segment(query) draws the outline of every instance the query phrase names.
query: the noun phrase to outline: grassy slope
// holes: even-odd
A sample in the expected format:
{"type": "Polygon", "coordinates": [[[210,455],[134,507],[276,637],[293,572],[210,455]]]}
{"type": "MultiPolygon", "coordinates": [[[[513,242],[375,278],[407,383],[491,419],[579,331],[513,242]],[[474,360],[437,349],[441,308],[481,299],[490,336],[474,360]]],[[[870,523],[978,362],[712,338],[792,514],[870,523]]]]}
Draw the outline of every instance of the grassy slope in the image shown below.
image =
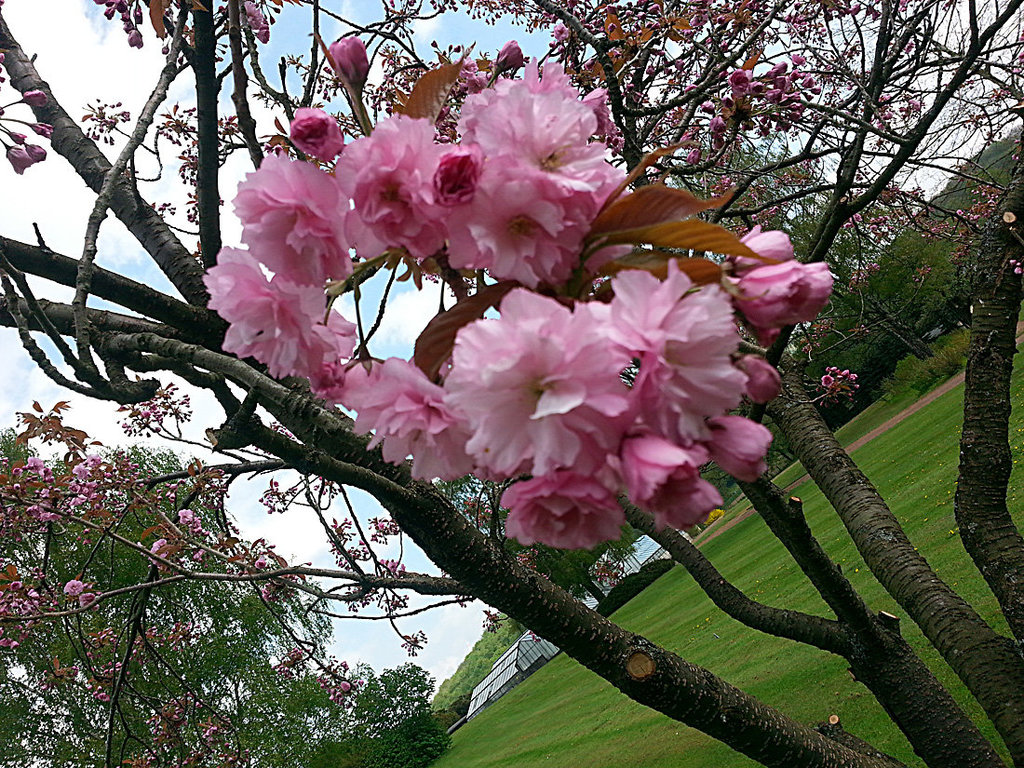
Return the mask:
{"type": "MultiPolygon", "coordinates": [[[[591,768],[679,768],[751,766],[755,763],[695,731],[635,703],[567,657],[560,656],[455,734],[453,748],[433,765],[437,768],[584,766],[591,768]]],[[[622,626],[637,630],[802,721],[812,723],[838,713],[847,729],[915,766],[920,764],[869,693],[851,679],[842,660],[796,644],[763,635],[728,618],[714,607],[678,566],[614,616],[622,626]]],[[[994,605],[955,535],[952,510],[963,387],[961,385],[854,453],[857,461],[890,502],[913,541],[926,553],[934,568],[1002,630],[994,605]]],[[[828,614],[819,598],[757,517],[751,517],[707,544],[703,550],[731,580],[756,599],[781,606],[828,614]]],[[[801,485],[794,493],[802,498],[813,530],[873,608],[903,614],[866,570],[839,521],[812,484],[801,485]]],[[[904,620],[904,633],[980,723],[980,711],[909,620],[904,620]]],[[[1009,501],[1019,523],[1024,517],[1024,489],[1016,466],[1009,501]]],[[[1024,421],[1017,407],[1010,429],[1015,453],[1024,449],[1024,421]]],[[[1024,370],[1014,378],[1014,405],[1024,400],[1024,370]]]]}

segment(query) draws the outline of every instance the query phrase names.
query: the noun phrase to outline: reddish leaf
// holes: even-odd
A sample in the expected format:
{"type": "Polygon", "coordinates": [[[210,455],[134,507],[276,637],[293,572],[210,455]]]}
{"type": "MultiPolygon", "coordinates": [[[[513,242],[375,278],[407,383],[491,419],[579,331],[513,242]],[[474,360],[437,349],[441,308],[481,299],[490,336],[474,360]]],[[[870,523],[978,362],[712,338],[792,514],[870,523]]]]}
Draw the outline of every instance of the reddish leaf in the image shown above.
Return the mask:
{"type": "Polygon", "coordinates": [[[462,69],[463,62],[460,58],[459,62],[446,64],[426,72],[418,80],[409,96],[400,104],[395,106],[394,112],[416,118],[425,118],[432,122],[436,120],[446,100],[462,69]]]}
{"type": "Polygon", "coordinates": [[[742,69],[751,71],[757,63],[761,55],[761,51],[757,51],[747,59],[742,66],[742,69]]]}
{"type": "Polygon", "coordinates": [[[761,260],[765,260],[745,245],[730,231],[718,225],[694,219],[683,221],[670,222],[612,233],[605,242],[609,244],[649,244],[657,247],[712,252],[726,255],[741,256],[761,260]]]}
{"type": "MultiPolygon", "coordinates": [[[[609,208],[636,179],[651,165],[661,157],[673,153],[684,145],[679,143],[650,152],[639,162],[613,192],[607,197],[599,211],[599,215],[609,208]]],[[[596,64],[595,74],[601,74],[600,66],[596,64]]]]}
{"type": "Polygon", "coordinates": [[[624,39],[625,35],[622,29],[621,22],[615,13],[610,12],[606,17],[605,24],[605,28],[606,34],[611,41],[616,41],[624,39]]]}
{"type": "Polygon", "coordinates": [[[504,296],[519,283],[512,281],[505,281],[482,288],[472,296],[462,300],[449,309],[436,315],[428,324],[416,341],[413,361],[431,380],[436,377],[441,367],[451,354],[457,332],[470,322],[482,318],[487,310],[498,305],[504,296]]]}
{"type": "Polygon", "coordinates": [[[671,188],[661,184],[652,184],[641,188],[617,200],[600,213],[593,222],[588,237],[672,222],[691,216],[701,211],[721,206],[729,198],[725,197],[703,200],[682,189],[671,188]]]}
{"type": "Polygon", "coordinates": [[[163,18],[165,10],[169,7],[171,0],[150,0],[149,7],[149,14],[152,25],[158,37],[162,39],[166,37],[167,33],[163,18]]]}

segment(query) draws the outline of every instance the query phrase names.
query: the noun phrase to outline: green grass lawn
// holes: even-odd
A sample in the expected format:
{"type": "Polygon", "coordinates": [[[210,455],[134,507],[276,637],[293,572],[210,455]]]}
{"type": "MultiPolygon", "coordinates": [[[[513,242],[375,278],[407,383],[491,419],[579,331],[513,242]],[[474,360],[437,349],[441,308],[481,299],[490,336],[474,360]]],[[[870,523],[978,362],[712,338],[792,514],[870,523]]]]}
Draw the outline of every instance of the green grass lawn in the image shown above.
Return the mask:
{"type": "MultiPolygon", "coordinates": [[[[572,660],[561,655],[454,735],[453,748],[434,764],[435,768],[533,767],[642,768],[731,768],[756,764],[702,734],[634,702],[572,660]]],[[[766,636],[737,623],[716,609],[679,566],[614,615],[614,620],[683,655],[803,722],[814,723],[839,713],[845,728],[913,766],[922,765],[867,690],[852,680],[843,660],[799,644],[766,636]]],[[[887,498],[913,541],[927,556],[933,567],[1000,629],[1004,629],[994,604],[956,537],[952,506],[963,390],[961,385],[853,453],[862,468],[887,498]]],[[[730,579],[751,596],[765,603],[829,615],[823,603],[760,519],[754,515],[706,544],[703,550],[730,579]]],[[[803,484],[793,492],[803,499],[812,530],[873,608],[903,614],[866,569],[839,520],[812,483],[803,484]]],[[[974,703],[910,621],[903,620],[904,634],[991,737],[993,733],[974,703]]],[[[1011,430],[1014,455],[1024,451],[1024,422],[1019,407],[1024,398],[1024,367],[1014,377],[1014,414],[1011,430]]],[[[1009,503],[1019,523],[1024,517],[1021,469],[1015,467],[1009,503]]],[[[892,403],[872,416],[862,435],[909,403],[892,403]]]]}

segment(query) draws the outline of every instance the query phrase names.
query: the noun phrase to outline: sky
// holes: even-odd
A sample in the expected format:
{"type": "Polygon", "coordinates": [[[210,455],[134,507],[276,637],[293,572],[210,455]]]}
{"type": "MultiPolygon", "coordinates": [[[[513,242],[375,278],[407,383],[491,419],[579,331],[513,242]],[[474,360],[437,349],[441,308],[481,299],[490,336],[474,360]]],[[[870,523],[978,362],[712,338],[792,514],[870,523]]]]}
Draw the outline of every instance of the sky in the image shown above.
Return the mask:
{"type": "MultiPolygon", "coordinates": [[[[87,104],[120,102],[135,117],[147,99],[163,62],[159,43],[147,27],[143,50],[129,48],[118,21],[109,22],[91,0],[4,0],[3,14],[15,35],[66,110],[75,118],[85,114],[87,104]]],[[[51,249],[78,258],[94,196],[55,152],[18,177],[7,163],[0,161],[0,231],[5,237],[35,243],[34,223],[51,249]]],[[[334,655],[347,661],[368,663],[379,670],[412,661],[428,669],[440,681],[450,675],[481,634],[483,605],[475,603],[466,608],[446,607],[399,622],[403,632],[425,631],[429,639],[425,650],[411,660],[386,622],[336,621],[334,655]]],[[[93,400],[63,390],[48,379],[29,358],[13,329],[0,328],[0,428],[16,427],[18,412],[29,411],[36,400],[46,409],[62,399],[73,405],[65,420],[109,446],[143,442],[125,437],[114,404],[93,400]]],[[[234,484],[228,504],[247,539],[265,538],[277,544],[277,551],[293,561],[334,566],[318,521],[301,510],[270,517],[257,500],[266,486],[266,479],[234,484]]],[[[421,23],[415,35],[425,58],[433,38],[443,45],[476,42],[476,52],[495,52],[511,37],[519,40],[527,54],[543,54],[543,41],[509,25],[486,26],[451,14],[421,23]]],[[[437,290],[418,292],[403,287],[389,308],[373,349],[376,355],[407,355],[418,333],[438,308],[437,290]]],[[[111,215],[101,229],[97,264],[170,293],[175,292],[123,226],[111,215]]],[[[308,51],[308,15],[290,8],[272,28],[270,48],[263,53],[263,62],[272,62],[286,50],[308,51]]],[[[223,169],[221,193],[226,202],[222,223],[224,244],[239,246],[240,227],[229,209],[235,188],[250,168],[240,154],[223,169]]],[[[177,381],[190,395],[195,413],[185,436],[204,443],[204,429],[218,426],[222,414],[211,396],[177,381]]],[[[173,149],[165,145],[163,179],[142,189],[150,202],[181,202],[173,149]]],[[[342,0],[340,13],[360,21],[370,21],[377,2],[342,0]]],[[[168,104],[194,105],[187,73],[172,85],[168,104]]],[[[38,296],[66,302],[73,291],[33,279],[38,296]]],[[[272,133],[275,116],[286,126],[286,118],[254,104],[259,133],[272,133]]],[[[417,549],[404,558],[409,570],[438,572],[417,549]]],[[[365,493],[352,494],[357,510],[370,517],[380,510],[365,493]]],[[[337,22],[324,28],[323,37],[329,41],[346,31],[337,22]]],[[[0,106],[13,100],[13,89],[0,84],[0,106]]],[[[232,111],[229,86],[222,95],[222,112],[232,111]]],[[[205,462],[224,461],[211,452],[197,451],[205,462]]],[[[28,118],[26,107],[13,107],[7,115],[28,118]]],[[[100,146],[112,160],[121,145],[100,146]]],[[[197,450],[163,443],[185,456],[197,450]]],[[[156,165],[140,158],[140,174],[156,165]]],[[[180,213],[176,224],[188,226],[180,213]]]]}

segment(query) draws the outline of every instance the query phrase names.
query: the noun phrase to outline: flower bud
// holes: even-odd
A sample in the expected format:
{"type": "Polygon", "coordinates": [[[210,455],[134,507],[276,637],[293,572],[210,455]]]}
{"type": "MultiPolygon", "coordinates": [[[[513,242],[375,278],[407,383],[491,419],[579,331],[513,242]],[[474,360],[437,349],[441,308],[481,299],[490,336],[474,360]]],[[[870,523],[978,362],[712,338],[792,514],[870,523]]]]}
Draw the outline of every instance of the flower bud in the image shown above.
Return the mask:
{"type": "Polygon", "coordinates": [[[344,149],[344,139],[336,120],[321,109],[300,108],[296,112],[290,127],[291,141],[303,152],[326,162],[332,161],[344,149]]]}
{"type": "Polygon", "coordinates": [[[446,206],[454,206],[470,202],[473,198],[481,169],[481,159],[479,151],[475,147],[467,148],[460,147],[445,154],[440,160],[433,178],[433,184],[436,202],[446,206]]]}
{"type": "Polygon", "coordinates": [[[358,92],[362,90],[368,76],[369,66],[365,44],[358,37],[345,37],[332,44],[329,49],[332,67],[339,78],[346,84],[358,92]]]}
{"type": "Polygon", "coordinates": [[[29,155],[24,146],[16,145],[8,148],[6,155],[15,172],[20,175],[35,162],[29,155]]]}
{"type": "Polygon", "coordinates": [[[505,44],[500,51],[495,61],[495,73],[502,73],[508,71],[514,71],[524,66],[525,60],[524,56],[517,42],[513,40],[505,44]]]}
{"type": "Polygon", "coordinates": [[[44,92],[37,90],[31,90],[24,93],[22,98],[25,103],[35,107],[41,107],[46,105],[48,100],[46,95],[44,92]]]}
{"type": "Polygon", "coordinates": [[[776,368],[763,358],[756,355],[743,356],[737,364],[747,374],[746,394],[754,403],[767,403],[778,395],[781,389],[781,377],[776,368]]]}

